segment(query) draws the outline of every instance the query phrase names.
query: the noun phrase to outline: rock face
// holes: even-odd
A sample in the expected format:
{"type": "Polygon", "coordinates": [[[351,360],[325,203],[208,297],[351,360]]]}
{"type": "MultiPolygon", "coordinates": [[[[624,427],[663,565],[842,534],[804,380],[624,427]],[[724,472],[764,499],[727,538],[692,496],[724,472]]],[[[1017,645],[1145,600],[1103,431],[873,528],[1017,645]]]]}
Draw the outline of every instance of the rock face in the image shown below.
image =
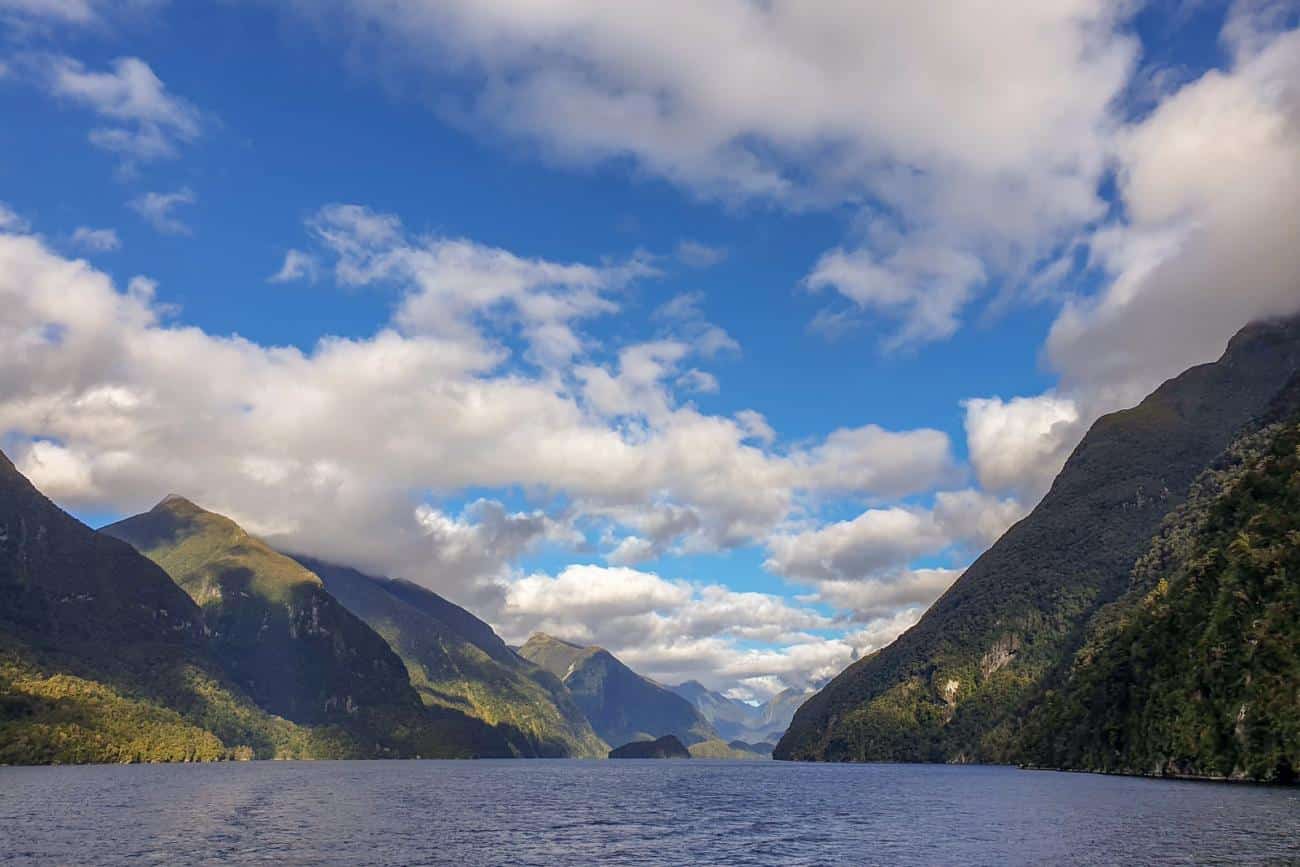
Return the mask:
{"type": "Polygon", "coordinates": [[[613,759],[688,759],[692,757],[689,751],[678,738],[672,735],[667,735],[652,741],[638,741],[629,743],[608,752],[608,758],[613,759]]]}
{"type": "Polygon", "coordinates": [[[322,579],[327,591],[382,636],[404,661],[414,687],[426,705],[462,712],[491,724],[507,738],[519,755],[549,757],[604,757],[610,747],[596,735],[560,678],[517,655],[485,622],[433,592],[410,582],[368,576],[356,570],[298,556],[299,563],[322,579]]]}
{"type": "Polygon", "coordinates": [[[1191,483],[1252,419],[1262,413],[1300,366],[1300,318],[1249,325],[1233,338],[1220,361],[1193,368],[1162,386],[1136,407],[1098,419],[1073,453],[1042,502],[978,559],[912,629],[886,648],[853,664],[801,707],[775,752],[776,758],[805,760],[1008,761],[1016,757],[1016,712],[1037,693],[1048,673],[1079,646],[1089,617],[1128,590],[1129,573],[1169,512],[1185,501],[1191,483]]]}
{"type": "Polygon", "coordinates": [[[608,652],[600,648],[579,646],[538,632],[518,651],[521,655],[562,680],[598,735],[608,743],[621,743],[658,737],[665,734],[673,734],[686,745],[717,739],[719,735],[689,702],[665,688],[637,674],[608,652]]]}

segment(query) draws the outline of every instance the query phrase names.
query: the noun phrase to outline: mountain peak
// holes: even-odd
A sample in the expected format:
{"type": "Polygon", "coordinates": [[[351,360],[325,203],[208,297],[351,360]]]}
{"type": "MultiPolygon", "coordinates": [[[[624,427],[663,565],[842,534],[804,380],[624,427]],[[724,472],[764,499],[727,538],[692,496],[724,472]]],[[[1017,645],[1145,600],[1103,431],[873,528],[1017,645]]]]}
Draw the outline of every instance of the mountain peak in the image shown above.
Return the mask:
{"type": "Polygon", "coordinates": [[[527,641],[527,643],[544,644],[556,644],[577,650],[584,650],[589,649],[583,645],[568,641],[540,631],[532,634],[527,641]]]}
{"type": "Polygon", "coordinates": [[[205,511],[192,501],[176,493],[169,493],[153,507],[152,511],[173,511],[200,512],[205,511]]]}

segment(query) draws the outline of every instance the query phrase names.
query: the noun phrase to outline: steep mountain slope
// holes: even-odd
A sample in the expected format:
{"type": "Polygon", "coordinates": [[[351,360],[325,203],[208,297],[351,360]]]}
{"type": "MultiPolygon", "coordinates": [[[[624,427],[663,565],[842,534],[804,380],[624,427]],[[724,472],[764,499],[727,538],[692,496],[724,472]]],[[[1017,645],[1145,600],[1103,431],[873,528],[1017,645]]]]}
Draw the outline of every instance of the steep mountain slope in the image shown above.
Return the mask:
{"type": "Polygon", "coordinates": [[[91,530],[47,500],[0,453],[0,763],[179,761],[261,757],[321,757],[362,754],[362,747],[340,731],[310,731],[264,713],[227,678],[208,648],[202,614],[192,600],[157,566],[120,541],[91,530]]]}
{"type": "Polygon", "coordinates": [[[384,639],[329,594],[318,576],[249,535],[230,519],[204,510],[182,498],[171,495],[150,511],[104,528],[102,532],[127,542],[160,565],[201,608],[213,652],[233,680],[263,709],[302,724],[340,726],[381,753],[405,755],[511,755],[512,751],[500,734],[462,714],[425,708],[410,682],[406,668],[384,639]]]}
{"type": "Polygon", "coordinates": [[[688,681],[670,688],[673,692],[690,701],[724,739],[752,742],[776,741],[783,735],[799,705],[812,694],[808,691],[792,688],[783,691],[762,704],[754,705],[728,697],[708,689],[697,681],[688,681]]]}
{"type": "Polygon", "coordinates": [[[510,649],[487,624],[433,592],[405,581],[372,577],[351,569],[300,556],[296,560],[323,580],[327,591],[381,635],[405,662],[412,682],[425,704],[460,711],[498,727],[523,755],[605,757],[610,747],[596,735],[565,686],[554,675],[529,662],[510,649]]]}
{"type": "Polygon", "coordinates": [[[1250,325],[1233,338],[1220,361],[1193,368],[1163,385],[1136,407],[1098,419],[1073,453],[1042,502],[972,565],[915,626],[888,647],[852,665],[802,706],[776,749],[777,758],[813,760],[1006,761],[1014,756],[1012,713],[1033,694],[1052,667],[1078,647],[1086,620],[1101,606],[1125,592],[1133,563],[1146,549],[1165,515],[1182,502],[1192,481],[1252,418],[1260,414],[1300,365],[1300,318],[1250,325]]]}
{"type": "MultiPolygon", "coordinates": [[[[1171,515],[1149,551],[1134,568],[1129,593],[1101,610],[1090,625],[1088,639],[1055,685],[1029,712],[1019,758],[1031,764],[1126,773],[1201,776],[1293,782],[1300,767],[1300,416],[1291,410],[1286,419],[1243,437],[1197,482],[1187,503],[1171,515]]],[[[1300,406],[1300,379],[1289,396],[1292,407],[1300,406]]]]}
{"type": "Polygon", "coordinates": [[[665,688],[637,674],[608,652],[600,648],[577,645],[537,632],[519,650],[520,655],[561,679],[600,737],[610,744],[623,744],[637,740],[648,740],[672,734],[688,745],[718,738],[718,734],[689,702],[665,688]]]}

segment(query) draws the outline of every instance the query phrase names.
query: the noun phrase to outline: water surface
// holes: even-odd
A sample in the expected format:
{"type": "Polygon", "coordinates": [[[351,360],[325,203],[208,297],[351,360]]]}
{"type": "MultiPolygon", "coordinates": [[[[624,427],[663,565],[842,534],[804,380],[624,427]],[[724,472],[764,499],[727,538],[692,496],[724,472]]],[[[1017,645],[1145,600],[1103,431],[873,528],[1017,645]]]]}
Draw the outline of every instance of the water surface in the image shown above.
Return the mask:
{"type": "Polygon", "coordinates": [[[398,864],[517,865],[623,864],[647,865],[982,864],[1300,863],[1300,790],[1223,784],[1189,783],[983,767],[899,765],[830,765],[693,761],[430,761],[0,768],[0,860],[16,864],[398,864]]]}

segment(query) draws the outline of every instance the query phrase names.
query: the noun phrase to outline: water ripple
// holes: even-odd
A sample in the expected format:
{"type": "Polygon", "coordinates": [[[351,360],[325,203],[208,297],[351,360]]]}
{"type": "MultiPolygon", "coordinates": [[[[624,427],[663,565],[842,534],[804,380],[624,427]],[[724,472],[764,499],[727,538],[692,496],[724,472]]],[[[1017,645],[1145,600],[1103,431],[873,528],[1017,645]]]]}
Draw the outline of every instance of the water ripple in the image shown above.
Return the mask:
{"type": "Polygon", "coordinates": [[[216,765],[0,769],[0,859],[7,864],[217,864],[538,865],[691,865],[984,864],[1300,863],[1300,798],[1294,790],[1019,771],[1010,768],[895,765],[803,765],[693,761],[688,762],[544,761],[261,763],[216,765]]]}

